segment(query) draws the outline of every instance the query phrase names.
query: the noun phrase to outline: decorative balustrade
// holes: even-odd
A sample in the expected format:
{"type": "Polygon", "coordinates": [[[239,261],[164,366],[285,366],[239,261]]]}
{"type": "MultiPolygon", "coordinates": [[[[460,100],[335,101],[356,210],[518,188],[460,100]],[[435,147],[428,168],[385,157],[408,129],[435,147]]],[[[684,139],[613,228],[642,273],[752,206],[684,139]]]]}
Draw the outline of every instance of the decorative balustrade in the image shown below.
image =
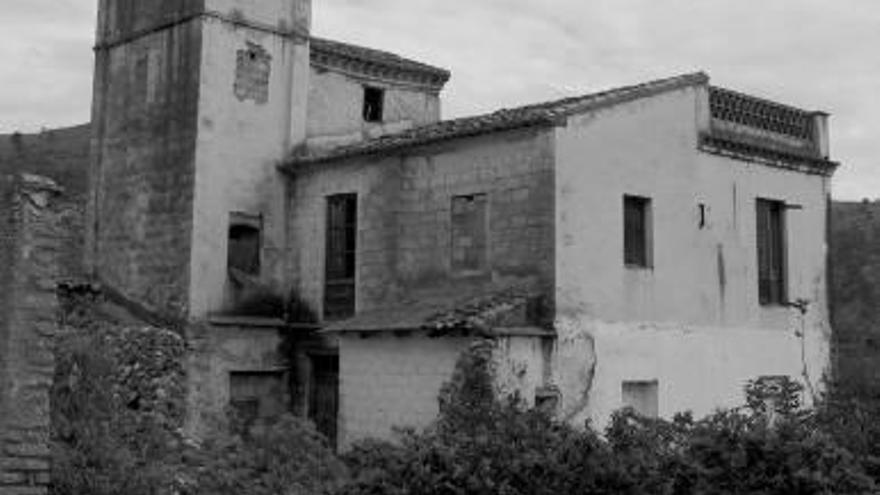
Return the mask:
{"type": "Polygon", "coordinates": [[[810,142],[814,142],[814,117],[812,113],[795,108],[716,87],[711,87],[709,96],[711,115],[713,119],[741,125],[810,142]]]}

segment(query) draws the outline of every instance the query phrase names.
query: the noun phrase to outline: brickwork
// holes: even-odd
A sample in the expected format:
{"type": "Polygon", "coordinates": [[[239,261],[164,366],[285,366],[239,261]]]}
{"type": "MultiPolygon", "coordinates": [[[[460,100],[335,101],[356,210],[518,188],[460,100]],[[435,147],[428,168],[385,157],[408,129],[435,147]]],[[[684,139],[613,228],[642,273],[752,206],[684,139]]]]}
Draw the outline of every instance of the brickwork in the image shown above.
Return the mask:
{"type": "Polygon", "coordinates": [[[258,104],[266,104],[269,100],[269,81],[271,69],[271,55],[262,47],[253,43],[248,43],[247,49],[238,50],[236,56],[236,76],[234,86],[234,92],[239,101],[251,100],[258,104]]]}
{"type": "Polygon", "coordinates": [[[0,280],[3,285],[0,289],[0,494],[44,494],[49,481],[49,435],[50,417],[49,395],[54,369],[52,342],[57,326],[57,301],[55,290],[57,280],[74,270],[74,265],[66,266],[62,252],[76,235],[66,231],[72,226],[70,206],[59,200],[60,189],[50,180],[34,176],[0,177],[0,280]]]}
{"type": "Polygon", "coordinates": [[[114,7],[101,10],[93,108],[92,195],[90,199],[89,257],[100,280],[151,309],[174,316],[185,316],[188,302],[191,239],[201,46],[201,30],[197,20],[187,22],[117,45],[101,46],[128,34],[150,20],[166,20],[164,16],[183,15],[165,1],[153,8],[151,2],[117,2],[114,7]]]}
{"type": "Polygon", "coordinates": [[[324,208],[328,194],[358,193],[357,310],[361,312],[396,305],[407,298],[418,297],[423,300],[438,292],[477,293],[495,285],[535,278],[552,287],[554,267],[554,194],[552,134],[547,131],[517,131],[510,133],[463,141],[445,147],[411,151],[404,157],[393,156],[373,161],[322,165],[319,173],[304,172],[297,177],[291,190],[290,245],[290,273],[301,298],[319,309],[323,286],[324,208]],[[488,257],[485,269],[463,273],[452,270],[452,198],[457,195],[486,194],[488,216],[488,257]]]}
{"type": "Polygon", "coordinates": [[[393,428],[406,426],[424,427],[434,420],[439,412],[438,393],[443,384],[451,377],[458,357],[470,342],[463,338],[432,339],[423,335],[403,338],[386,335],[365,339],[356,336],[343,338],[340,343],[340,385],[342,434],[339,442],[343,448],[356,440],[374,436],[389,437],[393,428]]]}

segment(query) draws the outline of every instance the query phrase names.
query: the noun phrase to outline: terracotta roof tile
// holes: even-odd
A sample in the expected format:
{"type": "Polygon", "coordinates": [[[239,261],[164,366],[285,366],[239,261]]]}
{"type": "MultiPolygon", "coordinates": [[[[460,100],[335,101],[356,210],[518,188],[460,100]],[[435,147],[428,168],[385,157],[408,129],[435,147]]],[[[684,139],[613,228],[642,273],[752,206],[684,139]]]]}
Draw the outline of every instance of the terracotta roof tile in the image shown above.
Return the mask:
{"type": "Polygon", "coordinates": [[[541,125],[555,125],[570,114],[617,104],[688,86],[708,83],[708,75],[698,72],[589,94],[509,109],[502,109],[492,113],[439,122],[380,137],[330,149],[296,150],[281,167],[291,170],[300,165],[323,162],[342,158],[383,153],[457,138],[541,125]]]}
{"type": "Polygon", "coordinates": [[[393,53],[343,42],[315,37],[311,37],[310,42],[310,49],[317,53],[326,53],[372,63],[400,70],[430,74],[442,78],[444,82],[449,79],[450,74],[448,70],[426,64],[413,60],[405,58],[393,53]]]}
{"type": "Polygon", "coordinates": [[[455,332],[490,335],[495,327],[527,327],[533,323],[528,321],[528,305],[541,297],[541,291],[533,284],[522,284],[488,290],[480,293],[456,297],[454,292],[424,297],[407,302],[402,302],[396,306],[363,313],[349,319],[329,324],[323,332],[375,332],[426,331],[433,336],[440,336],[455,332]]]}

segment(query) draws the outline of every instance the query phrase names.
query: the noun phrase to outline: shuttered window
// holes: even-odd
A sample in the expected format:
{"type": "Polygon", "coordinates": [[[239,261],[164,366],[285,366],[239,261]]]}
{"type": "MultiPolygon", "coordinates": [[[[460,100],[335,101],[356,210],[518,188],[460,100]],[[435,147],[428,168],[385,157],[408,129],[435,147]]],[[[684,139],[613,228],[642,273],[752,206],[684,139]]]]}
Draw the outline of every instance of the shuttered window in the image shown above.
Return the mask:
{"type": "Polygon", "coordinates": [[[635,196],[625,195],[623,203],[624,209],[624,262],[627,267],[646,268],[652,266],[652,247],[651,204],[650,198],[635,196]]]}
{"type": "Polygon", "coordinates": [[[759,290],[759,300],[761,305],[782,304],[787,301],[785,226],[785,206],[783,202],[758,198],[756,202],[757,249],[759,290]]]}
{"type": "Polygon", "coordinates": [[[328,196],[327,204],[326,245],[324,307],[324,316],[328,319],[336,319],[352,316],[355,311],[355,282],[357,219],[357,197],[354,193],[328,196]]]}

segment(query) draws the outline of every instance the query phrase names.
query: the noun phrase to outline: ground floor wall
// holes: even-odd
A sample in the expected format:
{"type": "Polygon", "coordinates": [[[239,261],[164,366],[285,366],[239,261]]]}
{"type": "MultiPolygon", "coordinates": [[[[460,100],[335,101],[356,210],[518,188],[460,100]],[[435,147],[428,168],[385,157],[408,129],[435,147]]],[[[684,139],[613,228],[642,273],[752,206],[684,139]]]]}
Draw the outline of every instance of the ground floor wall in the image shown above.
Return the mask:
{"type": "Polygon", "coordinates": [[[425,336],[398,336],[388,333],[365,338],[354,335],[340,338],[340,445],[343,449],[358,440],[371,437],[390,438],[394,427],[425,427],[436,418],[439,411],[438,394],[442,386],[452,375],[457,358],[468,346],[469,338],[429,338],[425,336]]]}
{"type": "Polygon", "coordinates": [[[251,409],[245,412],[259,417],[280,414],[289,408],[288,377],[288,367],[281,353],[282,336],[277,326],[262,324],[225,322],[220,324],[201,323],[192,325],[187,331],[187,342],[191,349],[186,362],[188,382],[186,432],[197,438],[203,438],[215,428],[226,424],[230,407],[237,404],[251,409]]]}
{"type": "Polygon", "coordinates": [[[691,411],[697,416],[708,414],[716,409],[742,406],[745,402],[744,388],[748,381],[763,376],[787,375],[805,385],[804,404],[811,404],[810,390],[819,391],[830,368],[830,334],[827,328],[813,327],[802,329],[796,316],[788,329],[692,327],[674,324],[604,322],[584,317],[558,321],[559,336],[554,354],[553,378],[562,391],[561,417],[578,425],[588,419],[595,428],[604,428],[615,410],[628,405],[647,413],[669,418],[677,412],[691,411]]]}

